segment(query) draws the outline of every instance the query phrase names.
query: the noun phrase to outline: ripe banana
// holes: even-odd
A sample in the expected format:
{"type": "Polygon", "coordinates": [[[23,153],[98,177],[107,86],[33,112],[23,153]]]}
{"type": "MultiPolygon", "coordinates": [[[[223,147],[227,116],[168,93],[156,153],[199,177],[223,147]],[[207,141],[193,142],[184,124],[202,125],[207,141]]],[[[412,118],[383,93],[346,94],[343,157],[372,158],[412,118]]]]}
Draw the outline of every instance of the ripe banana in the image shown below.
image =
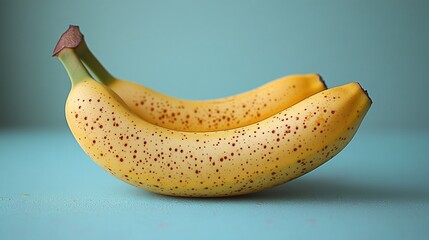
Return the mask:
{"type": "Polygon", "coordinates": [[[82,148],[97,164],[116,177],[132,185],[157,193],[176,196],[213,197],[247,194],[269,188],[289,181],[311,171],[336,155],[351,141],[371,105],[372,101],[358,83],[352,83],[320,92],[262,121],[236,129],[210,132],[183,132],[160,127],[146,122],[133,113],[121,98],[110,89],[92,79],[73,49],[65,47],[60,49],[57,54],[67,71],[72,82],[72,88],[67,99],[65,112],[67,121],[71,131],[82,148]]]}
{"type": "Polygon", "coordinates": [[[232,129],[258,122],[275,114],[314,94],[326,89],[326,85],[318,74],[312,74],[288,76],[277,79],[250,91],[240,94],[220,99],[200,101],[187,100],[171,97],[135,83],[113,77],[103,66],[91,52],[77,26],[72,26],[64,33],[80,41],[75,50],[83,63],[96,75],[98,79],[114,91],[122,98],[132,111],[145,120],[156,125],[180,131],[200,132],[232,129]]]}

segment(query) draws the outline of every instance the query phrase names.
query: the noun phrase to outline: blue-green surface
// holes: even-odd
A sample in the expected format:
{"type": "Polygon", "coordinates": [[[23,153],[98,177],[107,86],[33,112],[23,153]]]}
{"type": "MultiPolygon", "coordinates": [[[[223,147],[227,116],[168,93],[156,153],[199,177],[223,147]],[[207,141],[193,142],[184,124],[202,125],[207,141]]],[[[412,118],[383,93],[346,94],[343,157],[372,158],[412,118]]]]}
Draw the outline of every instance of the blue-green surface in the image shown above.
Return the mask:
{"type": "Polygon", "coordinates": [[[177,239],[376,239],[426,239],[429,234],[429,180],[428,176],[429,164],[425,152],[429,147],[429,132],[369,133],[360,131],[347,148],[328,163],[297,180],[273,189],[241,197],[212,199],[192,199],[168,197],[154,194],[130,186],[116,179],[101,169],[84,154],[68,131],[20,131],[0,131],[0,239],[177,239]]]}

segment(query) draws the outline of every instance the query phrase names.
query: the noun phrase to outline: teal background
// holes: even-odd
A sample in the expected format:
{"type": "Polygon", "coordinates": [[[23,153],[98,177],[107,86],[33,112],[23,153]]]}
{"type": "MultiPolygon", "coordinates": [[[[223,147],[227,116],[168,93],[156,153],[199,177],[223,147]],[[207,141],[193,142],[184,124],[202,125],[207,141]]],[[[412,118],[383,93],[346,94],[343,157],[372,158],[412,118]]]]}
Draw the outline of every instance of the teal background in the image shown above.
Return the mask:
{"type": "Polygon", "coordinates": [[[429,67],[429,28],[428,1],[397,1],[391,0],[359,1],[355,0],[343,1],[338,0],[268,1],[120,1],[4,1],[0,2],[1,48],[0,127],[51,127],[66,128],[63,109],[70,84],[65,71],[57,59],[50,57],[58,38],[70,24],[80,25],[89,46],[100,60],[115,76],[141,83],[158,91],[178,97],[193,99],[207,99],[227,96],[251,89],[279,77],[290,74],[316,72],[322,74],[330,87],[358,80],[368,91],[375,102],[366,120],[364,130],[428,129],[429,113],[425,104],[429,102],[427,71],[429,67]]]}
{"type": "Polygon", "coordinates": [[[429,68],[429,1],[369,0],[316,0],[276,1],[272,0],[166,1],[46,1],[2,0],[0,4],[0,191],[0,239],[306,239],[426,239],[429,234],[429,163],[426,151],[429,147],[429,101],[427,73],[429,68]],[[70,24],[79,25],[91,50],[115,76],[140,83],[158,91],[181,98],[196,99],[218,98],[249,90],[284,75],[315,72],[320,73],[330,87],[357,81],[367,90],[374,102],[355,138],[341,153],[322,167],[299,179],[267,191],[237,198],[208,199],[173,198],[156,195],[127,185],[112,177],[93,163],[80,148],[69,131],[64,118],[64,105],[71,85],[63,66],[51,54],[58,39],[70,24]]]}

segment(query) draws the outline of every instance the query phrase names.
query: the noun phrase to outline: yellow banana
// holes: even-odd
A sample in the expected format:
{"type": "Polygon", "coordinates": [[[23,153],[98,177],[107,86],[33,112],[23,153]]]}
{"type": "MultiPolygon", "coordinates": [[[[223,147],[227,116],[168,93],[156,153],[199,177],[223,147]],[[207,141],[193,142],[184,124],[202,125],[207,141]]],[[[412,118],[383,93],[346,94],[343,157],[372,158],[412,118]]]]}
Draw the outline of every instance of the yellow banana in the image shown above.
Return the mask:
{"type": "Polygon", "coordinates": [[[289,76],[272,81],[251,91],[225,98],[213,100],[197,101],[180,99],[168,96],[132,82],[117,79],[106,85],[114,91],[124,100],[131,110],[145,120],[156,125],[179,131],[200,132],[231,129],[255,123],[267,118],[326,88],[318,74],[309,74],[307,75],[301,75],[289,76]]]}
{"type": "Polygon", "coordinates": [[[115,78],[105,69],[88,48],[84,39],[77,26],[71,26],[64,34],[79,40],[76,52],[85,65],[96,75],[98,79],[113,90],[122,98],[132,111],[145,120],[156,125],[180,131],[212,131],[236,128],[258,122],[275,114],[314,94],[326,89],[325,83],[318,74],[312,74],[288,76],[277,79],[250,91],[240,94],[220,99],[198,101],[175,98],[158,92],[132,82],[115,78]]]}
{"type": "Polygon", "coordinates": [[[185,132],[168,129],[151,124],[141,119],[110,89],[92,79],[72,48],[63,48],[57,51],[57,55],[65,67],[73,84],[66,103],[66,118],[71,131],[82,148],[97,164],[116,177],[134,186],[158,193],[177,196],[210,197],[239,195],[255,192],[285,183],[314,169],[333,157],[349,143],[360,125],[372,102],[366,93],[358,83],[352,83],[320,92],[262,121],[236,129],[210,132],[185,132]]]}

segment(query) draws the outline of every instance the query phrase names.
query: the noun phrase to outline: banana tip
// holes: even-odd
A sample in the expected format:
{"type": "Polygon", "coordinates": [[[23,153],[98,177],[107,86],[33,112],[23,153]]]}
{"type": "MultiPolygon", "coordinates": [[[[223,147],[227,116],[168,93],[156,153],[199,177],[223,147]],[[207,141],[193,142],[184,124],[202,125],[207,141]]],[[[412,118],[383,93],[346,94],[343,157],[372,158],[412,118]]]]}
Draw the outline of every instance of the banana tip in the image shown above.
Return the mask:
{"type": "Polygon", "coordinates": [[[59,52],[65,48],[75,48],[79,46],[83,39],[83,35],[80,31],[79,26],[74,25],[70,25],[68,29],[62,34],[53,52],[53,56],[57,56],[59,52]]]}
{"type": "Polygon", "coordinates": [[[328,88],[326,82],[321,75],[322,74],[317,74],[319,78],[319,79],[326,89],[328,88]]]}
{"type": "Polygon", "coordinates": [[[360,83],[357,83],[361,89],[365,94],[368,98],[371,104],[373,103],[373,102],[370,96],[369,95],[368,91],[365,89],[364,89],[360,83]]]}

